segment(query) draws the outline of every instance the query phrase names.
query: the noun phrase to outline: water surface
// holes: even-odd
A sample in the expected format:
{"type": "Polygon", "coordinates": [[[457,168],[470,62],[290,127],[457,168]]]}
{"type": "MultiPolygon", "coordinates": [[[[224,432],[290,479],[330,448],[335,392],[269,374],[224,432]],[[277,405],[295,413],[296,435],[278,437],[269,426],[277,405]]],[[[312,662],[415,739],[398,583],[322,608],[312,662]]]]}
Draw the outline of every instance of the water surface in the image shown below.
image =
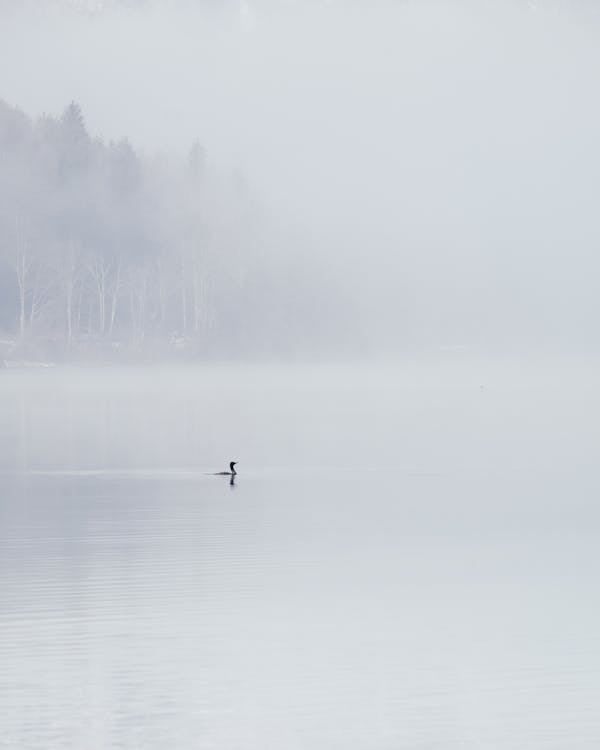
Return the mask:
{"type": "Polygon", "coordinates": [[[5,373],[0,388],[2,467],[0,478],[0,746],[4,748],[345,748],[597,748],[600,743],[600,649],[598,476],[595,470],[597,398],[593,382],[473,369],[445,372],[219,369],[186,371],[5,373]],[[231,458],[240,460],[237,482],[206,473],[223,468],[231,458]]]}

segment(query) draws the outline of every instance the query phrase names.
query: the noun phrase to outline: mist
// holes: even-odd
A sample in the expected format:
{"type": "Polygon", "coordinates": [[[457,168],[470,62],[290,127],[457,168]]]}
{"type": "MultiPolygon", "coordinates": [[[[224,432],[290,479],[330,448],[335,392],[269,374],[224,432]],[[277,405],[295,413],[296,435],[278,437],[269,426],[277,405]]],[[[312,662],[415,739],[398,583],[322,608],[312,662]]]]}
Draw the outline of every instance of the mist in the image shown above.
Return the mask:
{"type": "MultiPolygon", "coordinates": [[[[593,4],[566,2],[336,3],[71,3],[3,8],[0,84],[3,99],[33,116],[59,113],[73,99],[81,106],[90,135],[109,141],[127,137],[143,154],[172,153],[183,157],[197,139],[216,171],[242,179],[252,194],[257,246],[268,249],[283,269],[308,268],[295,296],[292,318],[310,317],[312,332],[333,315],[335,319],[317,345],[306,331],[287,330],[267,346],[275,356],[392,356],[465,350],[482,354],[581,355],[597,351],[595,332],[598,224],[593,198],[600,163],[595,144],[600,112],[593,90],[600,61],[597,39],[599,19],[593,4]],[[315,316],[310,283],[331,301],[315,316]]],[[[261,346],[256,329],[247,335],[244,357],[261,346]]],[[[263,300],[279,315],[270,292],[263,300]]]]}
{"type": "Polygon", "coordinates": [[[599,748],[600,742],[598,435],[598,246],[600,13],[592,0],[21,0],[0,0],[0,745],[4,748],[324,750],[599,748]]]}

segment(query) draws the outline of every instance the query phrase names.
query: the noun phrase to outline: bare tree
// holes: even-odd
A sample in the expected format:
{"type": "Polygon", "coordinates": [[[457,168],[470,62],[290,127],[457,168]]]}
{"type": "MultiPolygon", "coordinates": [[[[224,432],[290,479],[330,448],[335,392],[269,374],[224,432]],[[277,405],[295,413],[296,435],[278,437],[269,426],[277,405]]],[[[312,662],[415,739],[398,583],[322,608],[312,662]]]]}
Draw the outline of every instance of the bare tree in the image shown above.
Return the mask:
{"type": "Polygon", "coordinates": [[[103,255],[94,254],[91,258],[90,271],[94,284],[96,295],[98,319],[98,335],[103,336],[106,328],[106,298],[107,276],[107,266],[106,261],[103,255]]]}
{"type": "Polygon", "coordinates": [[[109,329],[108,333],[110,338],[112,339],[113,335],[117,309],[119,299],[121,290],[122,262],[122,255],[119,253],[118,257],[115,264],[114,271],[111,277],[111,281],[109,290],[110,300],[110,314],[109,329]]]}
{"type": "Polygon", "coordinates": [[[188,330],[188,308],[187,291],[188,285],[186,255],[183,247],[180,253],[180,282],[181,304],[181,320],[182,334],[186,337],[188,330]]]}
{"type": "Polygon", "coordinates": [[[200,249],[193,259],[192,264],[192,285],[194,320],[194,332],[196,336],[206,336],[208,332],[211,320],[210,287],[210,278],[211,272],[206,254],[200,249]]]}
{"type": "Polygon", "coordinates": [[[79,245],[74,240],[70,240],[67,245],[66,249],[59,261],[61,267],[62,279],[65,296],[65,308],[67,332],[67,340],[69,349],[72,343],[73,337],[78,328],[80,316],[81,289],[82,285],[80,266],[81,262],[81,253],[79,245]]]}
{"type": "Polygon", "coordinates": [[[128,279],[130,306],[132,345],[135,349],[139,350],[142,346],[145,336],[146,316],[148,284],[148,268],[145,266],[133,266],[129,268],[128,279]]]}
{"type": "Polygon", "coordinates": [[[55,278],[49,263],[45,262],[40,258],[34,258],[33,263],[33,271],[29,276],[29,326],[32,330],[43,312],[51,305],[54,300],[54,296],[55,278]]]}
{"type": "Polygon", "coordinates": [[[9,256],[12,261],[12,265],[15,271],[17,282],[19,301],[19,338],[23,339],[25,333],[26,319],[26,310],[30,277],[33,271],[33,259],[31,247],[31,241],[27,229],[27,225],[18,211],[15,216],[14,227],[14,238],[12,248],[12,252],[9,256]]]}

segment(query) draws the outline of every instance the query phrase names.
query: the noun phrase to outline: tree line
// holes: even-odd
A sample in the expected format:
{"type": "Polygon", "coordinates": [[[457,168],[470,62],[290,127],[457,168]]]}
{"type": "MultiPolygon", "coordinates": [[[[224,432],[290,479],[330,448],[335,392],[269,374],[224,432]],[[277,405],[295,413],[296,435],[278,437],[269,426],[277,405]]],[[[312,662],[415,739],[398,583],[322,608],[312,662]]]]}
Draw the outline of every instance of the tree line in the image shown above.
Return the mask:
{"type": "Polygon", "coordinates": [[[71,358],[152,352],[184,352],[197,357],[291,351],[309,339],[320,339],[314,322],[325,332],[331,317],[331,291],[321,273],[300,258],[281,257],[264,236],[259,207],[240,174],[222,174],[210,165],[201,143],[193,143],[186,158],[169,155],[141,156],[127,139],[107,143],[89,135],[80,106],[71,102],[59,118],[45,116],[34,121],[21,111],[0,100],[0,320],[5,350],[38,352],[39,356],[71,358]]]}

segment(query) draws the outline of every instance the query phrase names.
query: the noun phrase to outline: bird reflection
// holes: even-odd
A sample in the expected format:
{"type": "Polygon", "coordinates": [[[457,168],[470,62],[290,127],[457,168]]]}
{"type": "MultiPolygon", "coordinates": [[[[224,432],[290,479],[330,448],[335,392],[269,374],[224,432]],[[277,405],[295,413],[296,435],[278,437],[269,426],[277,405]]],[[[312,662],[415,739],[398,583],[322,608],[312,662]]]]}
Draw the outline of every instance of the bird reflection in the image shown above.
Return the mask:
{"type": "Polygon", "coordinates": [[[230,479],[229,483],[230,487],[235,488],[236,486],[235,482],[236,476],[236,474],[232,474],[230,477],[230,479]]]}

